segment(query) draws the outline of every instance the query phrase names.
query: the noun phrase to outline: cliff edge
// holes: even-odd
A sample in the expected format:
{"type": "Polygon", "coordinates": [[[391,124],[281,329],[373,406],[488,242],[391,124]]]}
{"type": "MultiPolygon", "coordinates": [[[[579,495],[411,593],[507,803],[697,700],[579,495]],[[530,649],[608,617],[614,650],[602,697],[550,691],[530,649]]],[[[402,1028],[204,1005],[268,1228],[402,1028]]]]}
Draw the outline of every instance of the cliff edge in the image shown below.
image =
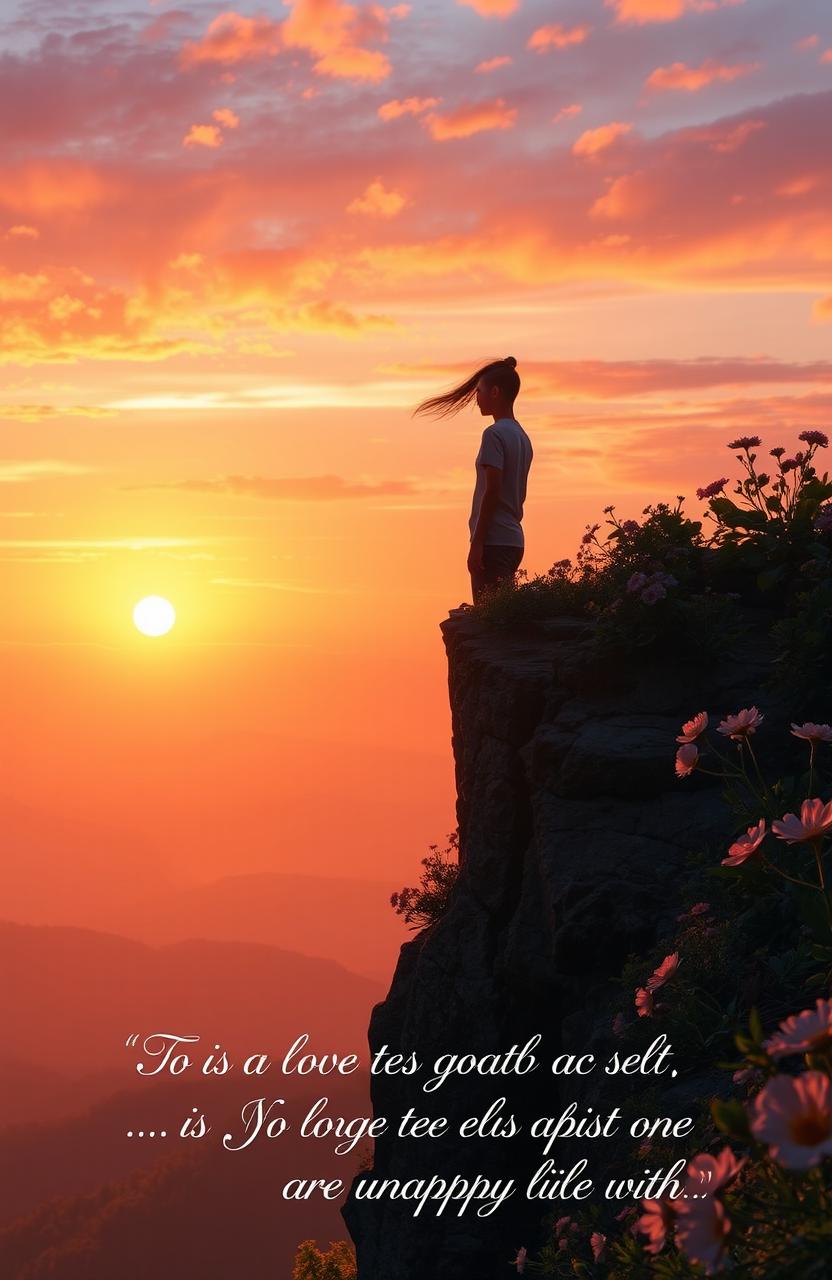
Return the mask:
{"type": "MultiPolygon", "coordinates": [[[[539,1034],[541,1058],[596,1049],[609,1039],[609,1005],[627,955],[649,948],[678,914],[685,859],[691,851],[725,843],[725,814],[718,788],[705,776],[676,780],[673,764],[679,725],[698,711],[750,706],[757,699],[770,658],[765,626],[748,626],[757,638],[740,659],[728,657],[709,668],[668,658],[641,663],[597,658],[589,621],[561,618],[507,632],[462,615],[441,624],[448,657],[461,873],[448,912],[402,948],[388,997],[373,1010],[369,1033],[371,1053],[383,1047],[430,1063],[442,1053],[503,1053],[539,1034]]],[[[475,1205],[459,1216],[453,1203],[439,1218],[429,1205],[416,1217],[411,1203],[356,1199],[358,1176],[343,1213],[357,1249],[359,1280],[496,1280],[507,1275],[517,1248],[540,1244],[542,1215],[552,1206],[514,1196],[489,1216],[477,1217],[475,1205]]],[[[396,1119],[412,1107],[418,1115],[447,1115],[452,1136],[463,1119],[483,1114],[499,1095],[519,1122],[551,1112],[559,1097],[558,1079],[539,1070],[530,1076],[452,1078],[435,1093],[422,1092],[423,1076],[374,1076],[373,1112],[396,1119]]],[[[516,1179],[521,1186],[541,1163],[541,1140],[398,1138],[395,1124],[376,1143],[371,1177],[408,1179],[455,1174],[516,1179]]]]}

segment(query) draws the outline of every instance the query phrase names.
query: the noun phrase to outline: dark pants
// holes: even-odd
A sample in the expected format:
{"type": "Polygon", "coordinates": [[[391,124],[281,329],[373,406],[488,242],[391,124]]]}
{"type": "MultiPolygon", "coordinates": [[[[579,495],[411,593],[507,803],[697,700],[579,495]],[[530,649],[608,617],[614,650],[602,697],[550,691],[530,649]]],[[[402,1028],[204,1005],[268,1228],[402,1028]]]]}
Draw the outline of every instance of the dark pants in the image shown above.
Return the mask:
{"type": "Polygon", "coordinates": [[[513,577],[523,558],[524,547],[510,545],[495,545],[485,544],[483,552],[483,570],[471,574],[474,605],[480,603],[483,595],[503,581],[513,577]]]}

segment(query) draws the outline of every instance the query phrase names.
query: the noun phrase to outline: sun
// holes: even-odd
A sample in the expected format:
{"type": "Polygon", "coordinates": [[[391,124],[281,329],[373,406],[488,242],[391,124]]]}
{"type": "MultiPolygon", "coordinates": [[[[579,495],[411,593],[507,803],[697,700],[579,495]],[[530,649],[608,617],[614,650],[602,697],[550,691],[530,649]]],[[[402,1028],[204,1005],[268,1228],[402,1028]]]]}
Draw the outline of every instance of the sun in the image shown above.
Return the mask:
{"type": "Polygon", "coordinates": [[[133,621],[138,630],[147,637],[159,637],[170,631],[176,620],[176,612],[169,600],[159,596],[148,596],[140,600],[135,606],[133,612],[133,621]]]}

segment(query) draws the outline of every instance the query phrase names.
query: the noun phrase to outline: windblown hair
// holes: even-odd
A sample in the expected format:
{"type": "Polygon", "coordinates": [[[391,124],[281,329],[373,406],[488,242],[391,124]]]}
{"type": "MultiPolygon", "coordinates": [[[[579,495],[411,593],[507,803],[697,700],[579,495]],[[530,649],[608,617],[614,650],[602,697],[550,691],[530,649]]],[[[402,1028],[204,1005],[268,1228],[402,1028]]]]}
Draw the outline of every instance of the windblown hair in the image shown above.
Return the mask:
{"type": "Polygon", "coordinates": [[[516,369],[516,359],[510,356],[503,359],[490,362],[471,375],[467,380],[448,392],[432,397],[422,402],[413,412],[412,416],[421,414],[426,416],[445,417],[451,416],[466,406],[475,398],[478,383],[481,377],[489,387],[498,386],[508,402],[512,405],[520,390],[520,379],[516,369]]]}

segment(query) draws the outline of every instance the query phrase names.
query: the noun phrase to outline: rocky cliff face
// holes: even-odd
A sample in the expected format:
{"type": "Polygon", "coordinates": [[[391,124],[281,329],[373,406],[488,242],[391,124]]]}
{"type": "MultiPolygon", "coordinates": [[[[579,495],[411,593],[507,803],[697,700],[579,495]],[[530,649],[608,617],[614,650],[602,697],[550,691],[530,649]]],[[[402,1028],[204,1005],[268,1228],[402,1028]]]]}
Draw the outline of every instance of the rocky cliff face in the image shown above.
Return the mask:
{"type": "MultiPolygon", "coordinates": [[[[680,871],[688,851],[725,841],[726,813],[719,794],[704,777],[674,778],[675,737],[683,720],[703,709],[718,715],[758,702],[768,656],[763,642],[749,655],[708,670],[652,661],[648,668],[591,659],[589,623],[563,618],[510,634],[492,631],[464,616],[441,625],[448,655],[462,873],[451,907],[441,921],[404,946],[387,999],[373,1011],[369,1035],[372,1052],[382,1047],[431,1062],[441,1053],[502,1053],[541,1033],[540,1058],[597,1048],[609,1036],[609,1000],[628,953],[645,951],[679,914],[680,871]]],[[[438,1219],[429,1207],[414,1219],[412,1205],[355,1200],[355,1187],[344,1213],[359,1254],[359,1280],[492,1280],[505,1275],[519,1246],[537,1247],[545,1206],[516,1196],[487,1218],[450,1208],[438,1219]]],[[[423,1094],[418,1077],[377,1076],[372,1087],[375,1113],[396,1118],[412,1106],[419,1115],[447,1115],[453,1133],[461,1120],[482,1113],[499,1094],[520,1123],[557,1107],[558,1080],[540,1069],[531,1076],[452,1080],[436,1093],[423,1094]]],[[[398,1139],[394,1132],[377,1140],[373,1176],[405,1180],[452,1172],[516,1179],[522,1187],[542,1162],[542,1143],[511,1139],[398,1139]]]]}

